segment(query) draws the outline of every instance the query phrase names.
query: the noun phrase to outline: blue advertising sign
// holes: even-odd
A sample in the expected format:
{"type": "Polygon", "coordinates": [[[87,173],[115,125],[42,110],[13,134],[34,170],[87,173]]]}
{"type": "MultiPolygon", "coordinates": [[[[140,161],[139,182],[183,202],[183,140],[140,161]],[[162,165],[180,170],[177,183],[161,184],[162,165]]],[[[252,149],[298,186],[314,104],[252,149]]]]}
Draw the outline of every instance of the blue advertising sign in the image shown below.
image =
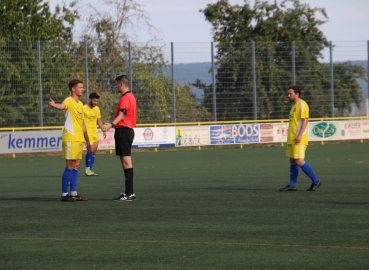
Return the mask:
{"type": "Polygon", "coordinates": [[[229,144],[240,144],[259,143],[259,124],[235,124],[233,125],[216,125],[210,126],[210,145],[229,144]]]}

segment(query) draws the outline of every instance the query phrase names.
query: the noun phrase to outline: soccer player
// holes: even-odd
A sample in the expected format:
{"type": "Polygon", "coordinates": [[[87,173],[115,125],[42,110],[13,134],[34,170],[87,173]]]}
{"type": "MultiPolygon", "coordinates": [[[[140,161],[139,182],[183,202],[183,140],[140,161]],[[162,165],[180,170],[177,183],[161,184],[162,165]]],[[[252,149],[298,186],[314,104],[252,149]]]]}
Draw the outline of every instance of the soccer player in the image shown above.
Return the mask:
{"type": "Polygon", "coordinates": [[[321,181],[318,178],[310,165],[305,160],[305,154],[308,143],[308,128],[309,108],[307,103],[301,99],[301,89],[297,86],[291,86],[288,90],[288,97],[290,101],[294,103],[294,104],[289,113],[289,124],[287,142],[287,149],[286,154],[290,159],[290,183],[285,187],[278,190],[281,191],[296,191],[296,184],[299,172],[299,167],[312,181],[311,187],[306,190],[308,191],[314,191],[321,185],[321,181]]]}
{"type": "Polygon", "coordinates": [[[86,167],[85,172],[86,176],[95,176],[99,175],[92,170],[94,164],[96,152],[99,144],[99,137],[97,128],[97,124],[103,132],[103,138],[106,139],[106,132],[104,129],[103,124],[101,120],[101,115],[99,107],[97,106],[99,98],[99,95],[96,93],[91,93],[89,96],[89,100],[88,104],[84,105],[83,109],[84,115],[84,120],[86,127],[90,143],[90,151],[87,151],[85,159],[86,163],[86,167]]]}
{"type": "Polygon", "coordinates": [[[50,97],[49,104],[50,106],[56,109],[64,111],[66,119],[62,135],[62,150],[63,156],[66,161],[66,167],[62,176],[62,190],[61,201],[65,202],[84,201],[88,201],[88,199],[81,196],[77,193],[78,175],[78,170],[80,167],[82,157],[83,147],[86,140],[88,152],[90,149],[90,145],[89,140],[84,122],[83,103],[79,99],[82,95],[84,91],[83,81],[74,79],[69,82],[70,97],[66,98],[62,103],[57,103],[50,97]],[[70,195],[68,192],[68,187],[70,190],[70,195]]]}
{"type": "Polygon", "coordinates": [[[116,155],[120,157],[120,162],[123,168],[125,176],[125,192],[113,200],[119,202],[131,201],[135,199],[135,195],[133,191],[133,175],[134,177],[131,155],[131,148],[135,134],[134,133],[134,128],[136,124],[136,100],[129,88],[129,78],[124,72],[116,77],[116,87],[118,92],[122,95],[116,107],[113,121],[105,124],[106,131],[112,128],[115,128],[114,136],[115,142],[115,149],[116,155]]]}

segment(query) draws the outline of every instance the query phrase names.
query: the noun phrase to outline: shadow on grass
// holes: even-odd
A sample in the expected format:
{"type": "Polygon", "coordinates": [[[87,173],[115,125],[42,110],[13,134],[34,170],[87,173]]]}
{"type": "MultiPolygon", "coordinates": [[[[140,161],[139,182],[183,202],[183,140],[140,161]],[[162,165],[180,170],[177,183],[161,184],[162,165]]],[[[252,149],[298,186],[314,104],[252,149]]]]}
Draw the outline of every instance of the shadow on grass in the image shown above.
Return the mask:
{"type": "Polygon", "coordinates": [[[6,179],[23,179],[25,178],[30,179],[47,178],[54,179],[56,178],[61,179],[62,175],[60,174],[58,175],[37,175],[35,176],[23,175],[7,176],[6,179]]]}
{"type": "MultiPolygon", "coordinates": [[[[49,202],[52,201],[57,202],[61,202],[61,200],[59,199],[61,198],[56,196],[56,197],[49,198],[35,197],[23,197],[5,198],[0,198],[0,201],[15,201],[40,202],[45,201],[49,202]]],[[[89,198],[89,200],[87,201],[76,201],[74,202],[81,203],[88,203],[88,201],[103,202],[114,202],[114,199],[109,197],[110,198],[89,198]]],[[[63,203],[71,203],[69,202],[62,202],[63,203]]],[[[126,202],[129,203],[131,202],[126,202]]]]}
{"type": "MultiPolygon", "coordinates": [[[[13,198],[0,198],[0,201],[58,201],[58,198],[52,197],[54,198],[50,198],[34,197],[15,197],[13,198]]],[[[59,200],[60,202],[60,199],[59,200]]]]}
{"type": "Polygon", "coordinates": [[[369,199],[368,202],[341,202],[343,201],[339,202],[321,202],[319,203],[327,204],[340,205],[344,205],[363,206],[369,205],[369,199]]]}
{"type": "MultiPolygon", "coordinates": [[[[202,190],[206,191],[210,190],[229,191],[268,191],[283,193],[295,193],[293,192],[280,192],[279,189],[280,188],[243,188],[245,187],[239,188],[221,187],[213,188],[215,187],[202,187],[204,188],[195,187],[193,188],[190,187],[186,188],[177,188],[177,190],[202,190]]],[[[299,191],[306,191],[304,190],[296,190],[299,191]]]]}

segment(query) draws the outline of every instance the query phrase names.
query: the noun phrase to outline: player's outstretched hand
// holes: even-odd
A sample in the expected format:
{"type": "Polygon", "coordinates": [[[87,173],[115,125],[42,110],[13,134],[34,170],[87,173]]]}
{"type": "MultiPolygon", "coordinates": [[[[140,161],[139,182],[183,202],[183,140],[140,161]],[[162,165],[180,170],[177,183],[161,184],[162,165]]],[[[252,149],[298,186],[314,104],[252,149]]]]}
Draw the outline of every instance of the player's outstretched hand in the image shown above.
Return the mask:
{"type": "Polygon", "coordinates": [[[50,106],[54,108],[55,104],[55,101],[51,98],[50,97],[49,104],[50,106]]]}

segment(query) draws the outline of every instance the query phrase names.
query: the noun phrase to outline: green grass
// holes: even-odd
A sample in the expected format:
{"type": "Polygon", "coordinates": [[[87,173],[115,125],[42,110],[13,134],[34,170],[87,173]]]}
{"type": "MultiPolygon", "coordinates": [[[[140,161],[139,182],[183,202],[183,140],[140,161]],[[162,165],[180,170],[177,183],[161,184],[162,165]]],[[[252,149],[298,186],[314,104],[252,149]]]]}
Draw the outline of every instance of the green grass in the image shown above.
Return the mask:
{"type": "Polygon", "coordinates": [[[314,145],[307,148],[307,160],[313,167],[323,184],[316,192],[305,192],[311,181],[300,171],[297,192],[278,192],[279,188],[289,183],[289,166],[284,147],[229,149],[134,153],[135,191],[137,198],[134,202],[115,203],[112,199],[123,191],[124,177],[119,160],[115,155],[103,154],[97,155],[94,169],[100,176],[86,177],[80,169],[78,192],[89,198],[89,202],[60,203],[61,176],[66,162],[60,157],[42,157],[7,159],[0,159],[1,179],[0,214],[0,269],[247,269],[369,269],[369,185],[368,172],[369,167],[368,144],[314,145]]]}

